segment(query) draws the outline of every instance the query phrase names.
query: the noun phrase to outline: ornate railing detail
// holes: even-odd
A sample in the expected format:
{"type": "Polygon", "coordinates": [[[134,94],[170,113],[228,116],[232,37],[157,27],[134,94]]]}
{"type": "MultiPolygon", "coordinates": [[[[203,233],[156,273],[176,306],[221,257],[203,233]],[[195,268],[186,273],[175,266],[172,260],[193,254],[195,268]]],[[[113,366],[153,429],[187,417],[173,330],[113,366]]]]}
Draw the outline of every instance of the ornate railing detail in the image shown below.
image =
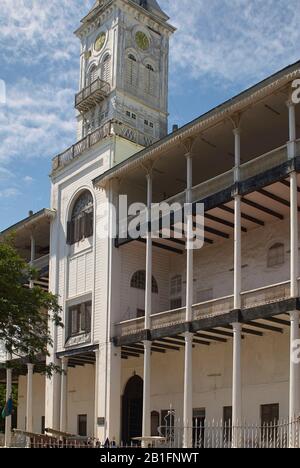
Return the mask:
{"type": "MultiPolygon", "coordinates": [[[[122,137],[141,146],[145,146],[146,144],[144,135],[136,129],[120,122],[109,121],[97,129],[53,159],[52,168],[55,171],[69,164],[70,162],[79,157],[90,148],[102,140],[113,135],[122,137]]],[[[147,144],[151,144],[150,139],[147,144]]]]}
{"type": "MultiPolygon", "coordinates": [[[[260,288],[242,293],[242,309],[246,309],[262,305],[275,303],[290,298],[290,282],[285,282],[260,288]]],[[[193,321],[224,315],[234,309],[234,298],[232,295],[193,305],[193,321]]],[[[156,329],[163,328],[183,323],[186,321],[186,310],[184,307],[179,309],[159,313],[151,316],[151,329],[156,329]]],[[[114,335],[118,337],[131,335],[139,332],[144,329],[144,318],[137,318],[124,321],[115,325],[114,335]]],[[[299,284],[300,287],[300,279],[299,284]]]]}
{"type": "Polygon", "coordinates": [[[110,84],[98,78],[93,82],[75,95],[75,108],[80,111],[87,111],[96,104],[102,101],[106,97],[107,97],[110,92],[110,84]]]}

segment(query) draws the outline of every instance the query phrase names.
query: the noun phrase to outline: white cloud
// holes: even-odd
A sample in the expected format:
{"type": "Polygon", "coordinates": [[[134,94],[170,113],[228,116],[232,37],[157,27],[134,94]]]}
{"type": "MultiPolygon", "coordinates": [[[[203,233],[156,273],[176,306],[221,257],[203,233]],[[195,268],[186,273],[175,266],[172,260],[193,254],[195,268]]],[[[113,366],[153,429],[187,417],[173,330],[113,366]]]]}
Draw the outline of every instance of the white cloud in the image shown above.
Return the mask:
{"type": "Polygon", "coordinates": [[[25,176],[24,178],[23,176],[23,181],[28,184],[32,184],[30,183],[34,182],[34,178],[30,176],[25,176]]]}
{"type": "Polygon", "coordinates": [[[0,162],[7,162],[13,160],[21,155],[26,158],[41,157],[46,157],[50,158],[73,142],[75,138],[75,114],[73,109],[74,95],[74,90],[69,88],[62,88],[58,86],[41,83],[34,83],[29,80],[23,79],[7,89],[7,106],[0,116],[0,162]]]}
{"type": "Polygon", "coordinates": [[[10,179],[14,176],[12,172],[9,170],[3,167],[0,167],[0,181],[4,181],[10,179]]]}
{"type": "Polygon", "coordinates": [[[20,191],[18,189],[11,187],[13,188],[7,188],[0,191],[0,199],[3,198],[13,198],[19,195],[20,195],[20,191]]]}
{"type": "MultiPolygon", "coordinates": [[[[2,0],[0,16],[0,58],[3,69],[8,70],[9,80],[6,80],[7,94],[7,105],[0,108],[0,163],[11,164],[20,159],[45,157],[50,158],[75,142],[75,115],[73,107],[79,72],[79,41],[72,33],[95,0],[2,0]]],[[[197,93],[197,86],[212,89],[219,86],[236,86],[241,88],[294,61],[299,57],[300,37],[300,15],[299,0],[159,0],[160,5],[169,13],[171,21],[178,29],[171,42],[171,85],[185,92],[186,78],[192,77],[198,81],[193,92],[197,93]]]]}
{"type": "MultiPolygon", "coordinates": [[[[227,85],[231,83],[246,85],[256,81],[270,73],[299,59],[300,53],[300,15],[299,0],[199,0],[195,2],[190,0],[161,0],[161,5],[165,7],[170,15],[171,21],[178,29],[172,41],[171,54],[171,70],[181,71],[198,80],[207,80],[208,85],[213,83],[227,85]]],[[[184,89],[184,75],[180,74],[181,87],[184,89]]]]}

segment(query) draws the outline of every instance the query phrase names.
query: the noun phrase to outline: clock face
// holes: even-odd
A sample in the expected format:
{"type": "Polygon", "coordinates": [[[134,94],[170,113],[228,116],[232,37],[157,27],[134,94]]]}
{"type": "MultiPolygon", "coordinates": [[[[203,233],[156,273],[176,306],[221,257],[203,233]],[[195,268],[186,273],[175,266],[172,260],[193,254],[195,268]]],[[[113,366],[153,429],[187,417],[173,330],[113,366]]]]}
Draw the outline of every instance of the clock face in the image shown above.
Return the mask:
{"type": "Polygon", "coordinates": [[[94,47],[96,52],[100,52],[102,49],[105,43],[106,37],[106,35],[103,31],[97,38],[95,42],[94,47]]]}
{"type": "Polygon", "coordinates": [[[143,50],[148,50],[150,46],[150,42],[146,34],[140,31],[136,33],[136,42],[139,48],[143,50]]]}

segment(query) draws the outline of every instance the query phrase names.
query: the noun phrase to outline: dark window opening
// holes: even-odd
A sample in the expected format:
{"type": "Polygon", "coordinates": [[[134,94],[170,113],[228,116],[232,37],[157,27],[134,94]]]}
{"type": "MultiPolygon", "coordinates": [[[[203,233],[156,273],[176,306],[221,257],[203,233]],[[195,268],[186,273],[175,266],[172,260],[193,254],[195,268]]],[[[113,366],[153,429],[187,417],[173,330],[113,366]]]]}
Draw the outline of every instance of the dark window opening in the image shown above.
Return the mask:
{"type": "Polygon", "coordinates": [[[231,443],[232,439],[232,407],[230,406],[223,408],[223,425],[224,423],[223,432],[223,437],[225,442],[230,443],[231,443]]]}
{"type": "Polygon", "coordinates": [[[83,334],[90,333],[91,329],[91,311],[92,305],[91,301],[84,303],[70,307],[68,310],[69,337],[78,335],[83,334]]]}
{"type": "Polygon", "coordinates": [[[69,245],[72,245],[79,242],[84,239],[92,236],[94,227],[93,228],[94,218],[93,199],[91,194],[89,191],[85,191],[77,200],[74,206],[72,213],[71,219],[68,223],[67,230],[67,241],[69,245]]]}
{"type": "MultiPolygon", "coordinates": [[[[145,290],[146,286],[146,273],[144,270],[140,270],[135,273],[132,277],[131,282],[131,287],[136,289],[145,290]]],[[[152,279],[152,293],[154,294],[158,294],[158,285],[156,280],[153,276],[152,279]]]]}
{"type": "Polygon", "coordinates": [[[84,437],[88,436],[87,435],[87,415],[78,415],[78,435],[84,437]]]}

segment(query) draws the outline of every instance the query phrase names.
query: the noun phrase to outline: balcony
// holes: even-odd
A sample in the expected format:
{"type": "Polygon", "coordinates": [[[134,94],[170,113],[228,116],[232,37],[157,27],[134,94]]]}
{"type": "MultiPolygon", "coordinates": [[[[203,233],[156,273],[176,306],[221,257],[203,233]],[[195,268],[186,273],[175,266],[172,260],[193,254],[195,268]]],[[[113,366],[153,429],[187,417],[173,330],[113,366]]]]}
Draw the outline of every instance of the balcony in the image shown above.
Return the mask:
{"type": "Polygon", "coordinates": [[[58,170],[66,166],[79,157],[86,151],[104,139],[111,136],[118,136],[126,139],[141,146],[149,146],[155,141],[149,137],[147,137],[136,129],[133,128],[120,122],[113,121],[109,121],[103,125],[68,149],[54,158],[52,162],[52,171],[58,170]]]}
{"type": "Polygon", "coordinates": [[[93,82],[88,86],[78,93],[76,94],[75,99],[75,108],[80,112],[87,112],[97,104],[98,104],[106,98],[110,92],[110,86],[107,82],[103,81],[99,78],[93,82]]]}
{"type": "MultiPolygon", "coordinates": [[[[290,298],[290,282],[286,282],[276,284],[242,293],[242,308],[243,310],[269,304],[274,304],[290,298]]],[[[232,295],[197,304],[193,306],[193,321],[216,317],[226,314],[233,310],[234,306],[233,295],[232,295]]],[[[151,315],[151,329],[155,330],[186,323],[186,312],[185,308],[183,308],[151,315]]],[[[115,324],[114,336],[119,338],[136,334],[144,330],[144,317],[125,321],[115,324]]]]}

